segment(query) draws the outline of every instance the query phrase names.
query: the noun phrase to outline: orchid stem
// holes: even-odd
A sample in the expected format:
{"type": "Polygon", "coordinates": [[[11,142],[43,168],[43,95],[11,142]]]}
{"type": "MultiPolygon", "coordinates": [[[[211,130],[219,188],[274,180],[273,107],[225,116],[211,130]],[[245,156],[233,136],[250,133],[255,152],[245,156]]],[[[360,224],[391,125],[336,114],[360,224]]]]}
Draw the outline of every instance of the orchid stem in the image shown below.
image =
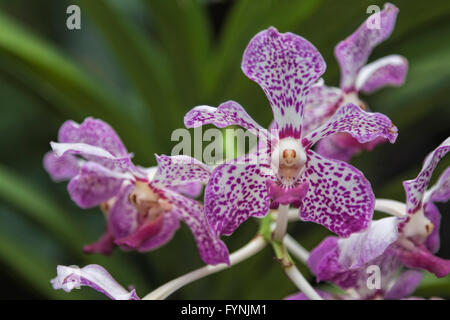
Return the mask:
{"type": "Polygon", "coordinates": [[[280,204],[278,209],[278,213],[276,223],[275,229],[273,233],[273,240],[282,243],[282,242],[287,230],[289,211],[289,205],[284,205],[280,204]]]}
{"type": "Polygon", "coordinates": [[[292,264],[292,265],[284,269],[287,275],[296,286],[311,300],[323,300],[323,299],[315,290],[304,277],[294,264],[292,264]]]}
{"type": "MultiPolygon", "coordinates": [[[[225,264],[219,264],[217,265],[208,265],[188,273],[168,282],[145,296],[142,300],[161,300],[166,298],[174,292],[192,282],[230,267],[225,264]]],[[[230,255],[230,266],[236,265],[254,255],[263,249],[267,243],[265,239],[262,236],[258,235],[243,247],[230,255]]]]}
{"type": "Polygon", "coordinates": [[[286,234],[283,240],[284,245],[285,245],[289,252],[291,252],[293,256],[300,260],[301,261],[306,264],[308,260],[309,256],[309,252],[288,234],[286,234]]]}

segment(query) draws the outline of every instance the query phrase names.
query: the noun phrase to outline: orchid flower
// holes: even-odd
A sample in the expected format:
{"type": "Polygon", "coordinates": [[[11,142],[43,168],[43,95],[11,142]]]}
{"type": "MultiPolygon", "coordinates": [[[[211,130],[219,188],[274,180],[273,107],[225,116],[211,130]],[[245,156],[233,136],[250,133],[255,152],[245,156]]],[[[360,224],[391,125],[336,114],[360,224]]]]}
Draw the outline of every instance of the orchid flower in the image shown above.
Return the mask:
{"type": "Polygon", "coordinates": [[[231,101],[225,102],[218,107],[200,106],[193,108],[185,117],[185,125],[190,128],[212,123],[218,127],[238,125],[261,137],[265,145],[239,159],[226,162],[215,168],[205,190],[205,210],[208,221],[216,235],[231,235],[238,226],[250,217],[264,217],[269,209],[291,204],[300,208],[300,217],[304,220],[319,223],[343,237],[367,228],[373,214],[374,198],[370,184],[360,171],[346,163],[325,158],[311,150],[312,146],[321,139],[338,132],[347,132],[362,143],[381,137],[394,142],[397,135],[396,127],[383,114],[366,112],[354,104],[343,106],[328,122],[306,135],[303,129],[303,113],[305,100],[311,87],[323,73],[326,67],[324,60],[315,47],[305,39],[292,33],[280,33],[272,27],[259,33],[250,41],[243,56],[242,67],[244,74],[261,86],[270,101],[279,136],[273,134],[256,123],[238,103],[231,101]]]}
{"type": "Polygon", "coordinates": [[[50,281],[55,290],[62,289],[67,292],[69,292],[74,289],[78,289],[82,286],[88,286],[99,292],[103,293],[112,300],[139,300],[139,298],[134,290],[128,291],[115,281],[113,277],[102,267],[98,265],[92,264],[81,268],[74,266],[67,266],[59,265],[57,268],[57,277],[56,277],[50,281]]]}
{"type": "Polygon", "coordinates": [[[63,124],[58,135],[58,143],[51,142],[52,150],[44,158],[44,166],[54,180],[70,179],[68,191],[73,201],[82,208],[100,207],[104,213],[107,222],[106,233],[95,243],[84,247],[84,251],[109,254],[116,244],[125,250],[149,251],[157,248],[168,242],[179,227],[179,220],[184,220],[193,233],[202,259],[206,264],[228,263],[228,252],[225,244],[214,236],[207,222],[202,204],[181,194],[183,192],[194,196],[199,193],[198,183],[206,183],[211,173],[211,169],[200,162],[187,156],[157,156],[158,168],[144,169],[136,166],[131,162],[131,158],[119,137],[109,125],[100,120],[87,118],[81,125],[69,120],[63,124]]]}
{"type": "Polygon", "coordinates": [[[409,296],[415,289],[422,278],[422,272],[416,269],[429,271],[439,277],[444,277],[450,273],[450,260],[445,260],[432,255],[439,250],[439,230],[440,214],[433,202],[447,202],[450,197],[450,168],[447,168],[432,188],[426,190],[434,170],[441,158],[450,151],[450,138],[448,138],[426,157],[421,171],[416,178],[403,183],[406,193],[406,204],[391,200],[377,200],[376,209],[396,216],[373,221],[371,225],[365,232],[352,234],[348,239],[340,239],[336,237],[328,237],[317,247],[311,253],[308,260],[309,266],[316,276],[318,281],[327,281],[332,282],[354,293],[353,297],[364,299],[374,298],[397,299],[409,296]],[[367,267],[373,265],[380,266],[381,275],[381,286],[377,289],[368,289],[366,282],[368,276],[367,267]]]}
{"type": "MultiPolygon", "coordinates": [[[[325,122],[342,106],[352,103],[367,111],[367,105],[359,97],[359,92],[372,93],[386,85],[399,86],[403,84],[408,70],[408,61],[400,55],[390,55],[367,64],[368,58],[375,47],[390,36],[395,25],[398,8],[388,2],[382,11],[374,14],[370,17],[351,35],[346,39],[340,42],[335,48],[335,54],[341,70],[340,88],[328,87],[321,82],[312,88],[305,107],[305,126],[304,130],[308,132],[316,128],[325,122]],[[379,28],[370,23],[377,20],[378,14],[380,24],[379,28]]],[[[321,140],[317,147],[317,152],[326,157],[345,161],[349,161],[353,156],[363,150],[371,150],[378,144],[387,141],[382,137],[363,143],[346,133],[339,133],[321,140]]]]}

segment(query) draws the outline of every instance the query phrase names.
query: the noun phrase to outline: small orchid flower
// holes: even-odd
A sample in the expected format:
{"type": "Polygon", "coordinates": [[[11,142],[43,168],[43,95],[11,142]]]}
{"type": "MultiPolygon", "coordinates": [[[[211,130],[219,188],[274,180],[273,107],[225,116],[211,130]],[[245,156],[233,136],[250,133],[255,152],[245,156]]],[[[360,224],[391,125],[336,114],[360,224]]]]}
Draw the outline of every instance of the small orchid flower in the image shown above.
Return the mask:
{"type": "MultiPolygon", "coordinates": [[[[351,35],[335,47],[335,54],[341,70],[341,77],[340,88],[328,87],[320,82],[312,88],[306,103],[305,114],[305,126],[304,130],[308,132],[316,128],[325,122],[342,106],[352,103],[367,111],[367,106],[359,97],[360,92],[371,93],[387,85],[398,86],[402,85],[405,79],[408,68],[407,60],[399,55],[389,55],[366,65],[371,52],[376,46],[389,37],[393,30],[398,12],[398,8],[388,2],[382,11],[371,16],[351,35]],[[379,15],[380,27],[370,24],[370,22],[378,18],[374,15],[379,15]]],[[[387,141],[382,137],[368,142],[362,143],[347,133],[339,133],[322,140],[317,147],[317,152],[322,155],[331,158],[345,161],[349,161],[352,156],[363,150],[371,150],[378,144],[387,141]]]]}
{"type": "Polygon", "coordinates": [[[210,229],[205,216],[203,207],[200,203],[181,194],[183,192],[194,196],[201,191],[197,184],[206,183],[211,173],[211,169],[200,162],[187,156],[157,156],[158,168],[144,169],[134,165],[121,140],[109,125],[99,120],[88,118],[80,125],[70,121],[64,123],[59,132],[58,138],[59,143],[51,142],[52,150],[44,157],[44,166],[55,180],[70,179],[68,190],[73,201],[82,208],[100,207],[105,215],[107,225],[105,234],[95,243],[84,247],[85,252],[99,252],[108,255],[116,244],[125,250],[149,251],[157,248],[168,242],[179,227],[179,219],[185,221],[193,232],[202,258],[206,264],[228,263],[228,252],[224,243],[215,237],[210,229]]]}
{"type": "Polygon", "coordinates": [[[242,69],[245,75],[260,85],[268,97],[274,116],[279,135],[273,134],[256,123],[238,103],[231,101],[225,102],[218,107],[200,106],[193,108],[185,117],[185,125],[192,128],[211,123],[221,128],[232,125],[238,125],[261,137],[264,143],[260,143],[258,150],[251,152],[239,159],[226,162],[215,168],[205,190],[205,209],[208,221],[217,235],[231,235],[239,225],[250,217],[264,217],[268,212],[270,207],[291,204],[300,208],[300,216],[303,220],[320,223],[342,237],[367,228],[373,213],[374,197],[369,183],[360,171],[346,163],[325,158],[312,151],[311,147],[321,139],[337,132],[347,132],[363,143],[381,136],[394,142],[397,135],[396,128],[386,116],[376,113],[368,113],[352,103],[344,106],[326,123],[307,135],[303,129],[303,113],[305,100],[311,87],[326,69],[325,62],[315,47],[305,39],[292,33],[280,33],[272,27],[257,34],[250,42],[243,56],[242,69]]]}
{"type": "Polygon", "coordinates": [[[88,286],[99,292],[103,293],[112,300],[139,300],[139,298],[134,290],[128,291],[115,281],[113,277],[102,267],[98,265],[92,264],[81,268],[74,266],[67,266],[59,265],[57,268],[57,277],[50,281],[55,290],[62,289],[68,293],[74,289],[78,289],[82,286],[88,286]]]}
{"type": "Polygon", "coordinates": [[[318,281],[330,281],[344,288],[357,292],[356,296],[363,299],[381,297],[388,299],[398,299],[406,297],[412,293],[422,278],[422,272],[415,269],[427,270],[439,277],[444,277],[450,273],[450,260],[445,260],[432,255],[439,250],[439,228],[440,214],[433,202],[444,202],[450,200],[450,168],[446,169],[439,179],[435,186],[426,191],[433,171],[442,157],[450,151],[450,138],[448,138],[426,157],[421,171],[415,179],[404,182],[407,200],[405,204],[392,200],[377,200],[377,209],[397,216],[385,218],[373,222],[365,232],[352,234],[348,239],[339,239],[335,237],[328,237],[317,247],[312,251],[308,260],[308,265],[315,274],[318,281]],[[366,282],[368,277],[367,267],[372,265],[379,266],[381,271],[381,286],[377,289],[368,289],[366,282]],[[404,268],[408,270],[402,272],[404,268]]]}

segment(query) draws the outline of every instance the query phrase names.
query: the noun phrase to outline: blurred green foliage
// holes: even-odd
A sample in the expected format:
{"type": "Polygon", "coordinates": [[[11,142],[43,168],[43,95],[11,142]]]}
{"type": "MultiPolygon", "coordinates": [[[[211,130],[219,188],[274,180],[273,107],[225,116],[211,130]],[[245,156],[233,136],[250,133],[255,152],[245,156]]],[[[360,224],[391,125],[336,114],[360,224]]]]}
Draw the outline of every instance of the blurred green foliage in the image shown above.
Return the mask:
{"type": "MultiPolygon", "coordinates": [[[[17,1],[0,0],[0,264],[1,298],[104,298],[86,288],[69,294],[52,290],[49,281],[56,273],[56,265],[99,263],[107,268],[121,284],[135,286],[141,296],[165,282],[202,264],[189,229],[184,226],[169,244],[156,251],[144,254],[116,252],[110,257],[84,255],[81,250],[83,244],[94,241],[103,231],[104,221],[99,209],[81,210],[70,201],[64,184],[53,184],[42,167],[42,159],[63,120],[81,121],[88,116],[98,117],[110,123],[123,139],[129,150],[135,153],[135,162],[144,166],[155,165],[154,153],[169,153],[174,143],[169,140],[172,130],[183,126],[183,116],[191,107],[201,104],[217,105],[228,99],[239,101],[260,124],[268,126],[272,117],[266,98],[258,86],[243,75],[240,69],[241,56],[252,35],[269,26],[299,34],[311,41],[321,52],[329,66],[324,76],[327,85],[338,85],[339,73],[333,54],[333,47],[357,28],[367,17],[366,8],[373,4],[383,5],[383,1],[283,0],[204,1],[187,0],[107,0],[63,1],[59,0],[17,1]],[[82,30],[66,29],[66,9],[69,4],[80,5],[82,30]]],[[[450,131],[450,1],[401,0],[392,2],[400,8],[396,29],[388,40],[375,49],[370,60],[394,53],[408,57],[410,69],[405,85],[400,88],[387,88],[365,99],[372,109],[387,114],[400,129],[397,144],[381,146],[354,159],[353,164],[361,169],[371,181],[377,196],[404,200],[401,181],[416,175],[426,154],[447,137],[450,131]]],[[[271,249],[267,250],[235,267],[192,284],[174,294],[172,298],[279,299],[296,291],[273,260],[271,249]]],[[[298,222],[288,230],[309,250],[328,234],[321,226],[298,222]]],[[[416,293],[450,298],[450,277],[440,280],[429,274],[416,293]]],[[[249,220],[231,237],[225,239],[231,252],[246,243],[257,230],[257,223],[249,220]]],[[[442,245],[440,256],[450,258],[450,235],[441,231],[442,245]]],[[[448,159],[439,165],[435,177],[450,163],[448,159]]],[[[442,229],[450,227],[450,220],[444,215],[442,229]]],[[[439,207],[448,212],[449,205],[439,207]]],[[[302,271],[311,276],[301,265],[302,271]]]]}

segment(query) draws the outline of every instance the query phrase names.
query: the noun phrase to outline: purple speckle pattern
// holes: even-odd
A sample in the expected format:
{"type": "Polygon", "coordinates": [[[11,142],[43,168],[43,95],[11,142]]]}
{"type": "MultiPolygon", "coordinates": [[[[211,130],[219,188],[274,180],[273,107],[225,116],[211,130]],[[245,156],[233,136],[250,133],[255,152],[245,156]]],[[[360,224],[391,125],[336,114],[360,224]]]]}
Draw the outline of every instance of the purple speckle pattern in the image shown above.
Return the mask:
{"type": "Polygon", "coordinates": [[[375,61],[373,63],[369,64],[362,68],[360,74],[365,74],[364,71],[370,69],[376,63],[378,67],[367,75],[367,76],[363,81],[358,90],[367,94],[372,93],[383,87],[388,86],[400,86],[404,83],[408,69],[408,61],[403,57],[396,55],[388,56],[375,61]],[[391,63],[392,60],[397,61],[398,59],[402,63],[391,63]]]}
{"type": "Polygon", "coordinates": [[[156,159],[158,163],[158,169],[153,180],[156,183],[160,182],[162,184],[166,187],[172,187],[185,184],[191,182],[207,183],[210,177],[212,170],[212,168],[193,158],[188,156],[180,155],[176,156],[156,155],[156,159]]]}
{"type": "Polygon", "coordinates": [[[354,104],[350,103],[339,108],[337,112],[330,118],[328,122],[305,137],[302,142],[305,147],[310,147],[322,138],[338,133],[345,132],[351,134],[360,143],[364,143],[369,142],[381,137],[387,139],[393,144],[398,136],[397,129],[392,123],[389,118],[382,114],[367,112],[354,104]]]}
{"type": "Polygon", "coordinates": [[[270,102],[276,122],[280,131],[280,138],[290,136],[300,139],[305,101],[311,87],[324,72],[326,68],[325,62],[316,48],[309,42],[300,36],[290,33],[280,33],[272,27],[266,30],[262,31],[252,38],[244,53],[241,67],[245,75],[260,85],[266,94],[270,102]]]}
{"type": "Polygon", "coordinates": [[[77,159],[73,155],[67,154],[58,157],[54,152],[50,151],[45,154],[43,161],[44,167],[51,177],[54,182],[58,182],[68,180],[77,175],[80,165],[77,159]]]}
{"type": "Polygon", "coordinates": [[[423,195],[430,181],[433,172],[438,163],[450,150],[450,136],[440,145],[426,157],[421,171],[418,176],[414,179],[402,182],[406,193],[406,200],[408,214],[413,214],[422,207],[422,203],[423,195]]]}
{"type": "Polygon", "coordinates": [[[302,177],[303,182],[309,182],[309,189],[300,207],[300,217],[302,220],[315,222],[323,225],[340,236],[347,237],[352,233],[361,231],[367,228],[372,218],[374,207],[374,196],[369,182],[360,171],[344,162],[324,158],[312,151],[308,149],[306,169],[302,177]]]}
{"type": "Polygon", "coordinates": [[[270,198],[267,189],[266,180],[275,178],[267,173],[268,166],[260,164],[242,164],[231,161],[217,167],[212,174],[210,182],[205,189],[205,199],[204,199],[206,215],[209,223],[212,229],[218,236],[223,235],[231,235],[238,226],[250,217],[263,217],[269,212],[269,202],[270,198]]]}
{"type": "Polygon", "coordinates": [[[107,201],[118,193],[124,180],[122,176],[118,175],[117,173],[102,166],[94,162],[86,162],[81,168],[77,176],[71,179],[68,185],[68,191],[73,201],[82,208],[88,208],[96,206],[107,201]]]}
{"type": "MultiPolygon", "coordinates": [[[[341,81],[340,88],[347,92],[353,90],[355,81],[359,71],[366,63],[373,49],[380,43],[389,37],[395,25],[396,17],[398,13],[398,8],[388,2],[380,13],[380,28],[371,28],[370,30],[366,21],[351,35],[346,39],[340,42],[335,48],[335,55],[341,68],[341,81]]],[[[369,17],[368,20],[373,18],[369,17]]]]}
{"type": "Polygon", "coordinates": [[[450,168],[447,168],[441,175],[433,189],[431,196],[431,201],[438,202],[447,202],[450,198],[450,168]]]}
{"type": "Polygon", "coordinates": [[[208,264],[215,265],[221,263],[229,264],[229,255],[228,250],[224,242],[219,239],[212,231],[207,221],[203,205],[196,201],[178,194],[169,190],[165,190],[164,194],[174,205],[174,211],[190,228],[195,238],[200,255],[203,261],[208,264]]]}
{"type": "Polygon", "coordinates": [[[244,128],[257,135],[260,130],[265,131],[265,129],[258,124],[252,119],[241,105],[233,101],[228,101],[221,104],[217,108],[208,106],[198,106],[189,111],[184,118],[184,123],[187,128],[193,128],[208,124],[212,124],[220,128],[222,128],[233,125],[236,125],[244,128]]]}
{"type": "Polygon", "coordinates": [[[66,266],[58,265],[57,270],[57,277],[50,281],[55,290],[62,289],[67,292],[69,292],[74,289],[83,286],[88,286],[114,300],[140,300],[134,289],[130,291],[125,290],[104,268],[99,265],[92,264],[81,268],[74,266],[66,266]]]}

